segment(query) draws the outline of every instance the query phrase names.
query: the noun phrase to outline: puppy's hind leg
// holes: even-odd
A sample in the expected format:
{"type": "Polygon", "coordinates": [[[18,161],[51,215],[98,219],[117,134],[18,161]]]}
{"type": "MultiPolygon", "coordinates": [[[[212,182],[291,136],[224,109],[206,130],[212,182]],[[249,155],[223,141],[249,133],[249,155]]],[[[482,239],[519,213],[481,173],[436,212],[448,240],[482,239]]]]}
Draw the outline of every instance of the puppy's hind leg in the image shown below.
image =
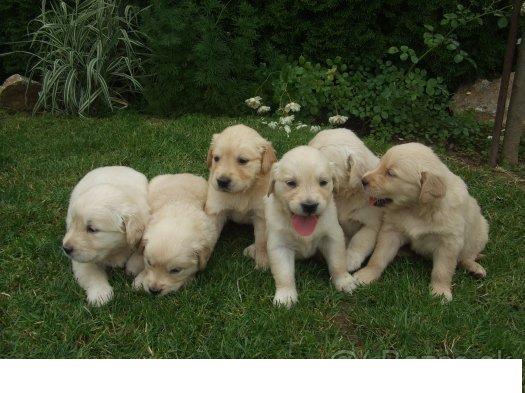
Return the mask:
{"type": "Polygon", "coordinates": [[[459,261],[459,265],[473,275],[474,277],[479,278],[485,278],[487,273],[485,269],[477,262],[476,262],[474,258],[466,258],[459,261]]]}
{"type": "Polygon", "coordinates": [[[109,284],[105,270],[99,265],[92,263],[80,263],[72,260],[72,266],[75,277],[80,286],[86,291],[88,303],[95,306],[101,306],[110,301],[113,297],[113,289],[109,284]]]}
{"type": "Polygon", "coordinates": [[[377,237],[377,230],[370,227],[364,226],[352,237],[348,246],[346,255],[347,269],[350,273],[360,268],[366,257],[370,255],[374,248],[377,237]]]}

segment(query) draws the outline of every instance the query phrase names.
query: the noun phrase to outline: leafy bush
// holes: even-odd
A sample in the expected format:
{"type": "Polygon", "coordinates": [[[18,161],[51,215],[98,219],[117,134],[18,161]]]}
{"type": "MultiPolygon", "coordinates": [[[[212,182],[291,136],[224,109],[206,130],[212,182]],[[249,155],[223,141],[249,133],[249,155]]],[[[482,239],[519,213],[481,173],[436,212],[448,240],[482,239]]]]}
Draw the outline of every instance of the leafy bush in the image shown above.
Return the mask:
{"type": "Polygon", "coordinates": [[[301,58],[298,64],[289,65],[283,69],[278,80],[275,84],[274,101],[279,108],[283,108],[285,102],[294,101],[303,106],[300,115],[304,121],[325,122],[329,116],[342,115],[357,119],[365,123],[373,134],[386,140],[395,137],[410,140],[416,139],[435,142],[452,142],[465,143],[472,142],[472,136],[480,132],[476,122],[453,117],[448,112],[449,93],[442,79],[429,77],[426,71],[418,68],[408,72],[393,65],[390,61],[377,63],[375,67],[348,67],[339,56],[334,60],[328,60],[325,66],[314,64],[301,58]]]}
{"type": "Polygon", "coordinates": [[[138,10],[128,5],[121,11],[118,0],[76,0],[68,3],[64,1],[51,3],[49,7],[43,1],[41,14],[33,21],[30,27],[35,27],[31,34],[31,46],[30,77],[42,81],[42,88],[35,110],[43,109],[55,113],[64,113],[84,115],[128,106],[127,95],[141,90],[142,58],[147,50],[142,42],[143,36],[137,29],[138,10]]]}
{"type": "Polygon", "coordinates": [[[179,1],[157,0],[147,14],[145,28],[146,33],[151,37],[150,45],[153,52],[150,70],[155,76],[146,89],[146,95],[151,111],[163,113],[180,113],[190,111],[217,113],[238,113],[243,97],[255,88],[262,74],[258,65],[255,47],[258,43],[260,27],[256,9],[247,2],[229,2],[224,4],[216,0],[201,2],[186,0],[179,1]]]}

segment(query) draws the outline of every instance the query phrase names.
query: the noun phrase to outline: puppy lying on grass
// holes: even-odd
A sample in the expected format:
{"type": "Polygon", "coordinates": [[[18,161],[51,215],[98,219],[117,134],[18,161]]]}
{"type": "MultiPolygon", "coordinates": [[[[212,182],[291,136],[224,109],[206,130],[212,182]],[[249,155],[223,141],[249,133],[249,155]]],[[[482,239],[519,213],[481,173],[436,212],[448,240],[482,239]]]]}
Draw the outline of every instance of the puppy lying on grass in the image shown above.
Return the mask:
{"type": "MultiPolygon", "coordinates": [[[[107,267],[123,267],[140,242],[149,214],[149,208],[147,202],[147,180],[144,175],[128,167],[114,166],[94,169],[83,177],[72,191],[66,220],[67,232],[63,240],[63,250],[72,261],[72,266],[75,277],[81,287],[86,291],[88,303],[97,306],[107,303],[113,296],[113,290],[109,283],[105,269],[107,267]]],[[[127,272],[136,275],[142,269],[142,265],[126,265],[127,272]]]]}
{"type": "Polygon", "coordinates": [[[159,175],[152,179],[148,188],[148,200],[151,210],[151,216],[146,228],[142,241],[144,265],[144,269],[136,278],[134,282],[135,289],[143,288],[146,292],[156,295],[163,295],[178,290],[190,281],[198,271],[204,270],[217,239],[216,223],[208,217],[204,211],[207,191],[207,181],[201,177],[189,174],[159,175]]]}
{"type": "Polygon", "coordinates": [[[381,223],[383,213],[381,209],[374,206],[370,206],[361,181],[363,175],[378,166],[379,160],[354,133],[347,129],[332,129],[319,132],[310,142],[309,145],[320,150],[327,159],[334,163],[336,185],[334,191],[334,197],[337,208],[339,222],[349,241],[346,254],[347,268],[351,272],[360,268],[363,262],[372,252],[376,243],[377,236],[381,223]]]}
{"type": "Polygon", "coordinates": [[[306,146],[299,146],[286,153],[279,162],[273,165],[271,185],[265,208],[268,231],[268,251],[271,269],[276,285],[274,304],[289,307],[298,300],[295,282],[294,272],[295,258],[304,259],[312,256],[319,250],[327,261],[332,281],[338,291],[351,292],[355,286],[355,280],[347,271],[345,259],[345,241],[343,231],[338,223],[336,208],[332,195],[333,185],[333,168],[319,150],[306,146]]]}
{"type": "Polygon", "coordinates": [[[227,128],[219,134],[214,135],[208,152],[207,163],[210,171],[206,210],[209,215],[216,217],[219,235],[224,223],[228,220],[243,224],[250,223],[254,226],[255,243],[245,249],[244,254],[254,259],[257,268],[268,268],[268,258],[266,248],[266,226],[264,214],[264,198],[267,193],[269,185],[269,172],[272,165],[277,159],[271,143],[259,135],[255,130],[244,125],[239,124],[227,128]]]}
{"type": "Polygon", "coordinates": [[[451,172],[430,148],[418,143],[409,143],[393,147],[383,156],[378,167],[364,176],[362,182],[369,196],[370,204],[384,208],[384,221],[379,234],[376,248],[367,266],[353,275],[360,283],[367,284],[379,278],[383,271],[392,260],[402,245],[409,244],[416,253],[433,258],[433,267],[431,281],[431,290],[434,295],[442,296],[448,301],[452,300],[452,277],[458,264],[478,277],[485,277],[486,273],[484,269],[476,260],[488,241],[488,223],[482,215],[477,201],[469,195],[467,188],[462,179],[451,172]]]}

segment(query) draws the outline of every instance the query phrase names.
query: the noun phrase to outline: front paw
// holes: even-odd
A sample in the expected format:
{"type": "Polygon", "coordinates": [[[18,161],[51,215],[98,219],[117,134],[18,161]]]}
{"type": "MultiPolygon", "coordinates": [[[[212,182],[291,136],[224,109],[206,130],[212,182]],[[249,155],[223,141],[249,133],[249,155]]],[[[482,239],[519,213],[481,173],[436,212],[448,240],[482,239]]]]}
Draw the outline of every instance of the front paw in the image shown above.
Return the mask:
{"type": "Polygon", "coordinates": [[[254,244],[249,245],[251,246],[246,247],[243,251],[243,255],[252,259],[255,260],[255,268],[264,270],[268,269],[269,265],[269,261],[267,252],[265,249],[261,248],[258,249],[254,244]]]}
{"type": "Polygon", "coordinates": [[[436,297],[441,297],[442,303],[446,303],[450,302],[453,298],[451,288],[446,286],[440,285],[432,285],[431,288],[431,294],[436,297]]]}
{"type": "Polygon", "coordinates": [[[367,285],[374,281],[375,281],[380,277],[380,273],[379,273],[374,269],[367,266],[360,270],[359,270],[353,274],[353,276],[356,280],[359,285],[367,285]]]}
{"type": "Polygon", "coordinates": [[[143,279],[144,275],[141,271],[141,273],[137,275],[133,282],[132,286],[134,290],[138,291],[142,289],[143,287],[143,279]]]}
{"type": "Polygon", "coordinates": [[[276,306],[283,306],[287,308],[291,308],[293,304],[297,303],[298,297],[297,291],[293,288],[280,288],[276,290],[275,295],[272,303],[276,306]]]}
{"type": "Polygon", "coordinates": [[[87,300],[89,305],[98,307],[103,305],[107,303],[112,299],[114,294],[111,286],[109,284],[103,285],[92,287],[87,290],[87,300]]]}
{"type": "Polygon", "coordinates": [[[256,249],[255,244],[251,244],[243,250],[243,255],[254,260],[255,260],[256,256],[256,249]]]}
{"type": "Polygon", "coordinates": [[[352,292],[357,286],[357,281],[353,276],[348,273],[345,274],[333,279],[333,281],[335,288],[339,291],[345,292],[348,293],[352,292]]]}
{"type": "Polygon", "coordinates": [[[357,256],[352,253],[348,253],[347,256],[347,271],[352,272],[358,270],[361,266],[363,262],[363,259],[358,256],[357,256]]]}

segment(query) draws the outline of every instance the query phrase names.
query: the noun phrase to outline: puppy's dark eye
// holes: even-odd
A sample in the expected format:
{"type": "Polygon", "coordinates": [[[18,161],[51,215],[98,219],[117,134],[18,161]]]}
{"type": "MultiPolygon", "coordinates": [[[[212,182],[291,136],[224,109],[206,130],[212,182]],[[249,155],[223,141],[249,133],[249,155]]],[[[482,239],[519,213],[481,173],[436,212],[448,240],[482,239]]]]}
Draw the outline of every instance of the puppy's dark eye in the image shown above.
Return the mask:
{"type": "Polygon", "coordinates": [[[169,273],[172,274],[176,274],[180,272],[182,270],[179,268],[174,268],[170,270],[169,273]]]}
{"type": "Polygon", "coordinates": [[[240,165],[244,165],[249,162],[248,161],[248,160],[244,158],[240,157],[237,160],[240,165]]]}
{"type": "Polygon", "coordinates": [[[214,156],[214,161],[217,162],[221,159],[220,158],[219,156],[214,156]]]}
{"type": "Polygon", "coordinates": [[[392,177],[396,177],[396,175],[391,171],[393,170],[389,169],[387,171],[387,176],[392,177]]]}
{"type": "Polygon", "coordinates": [[[96,233],[99,231],[91,225],[89,225],[86,227],[86,231],[89,233],[96,233]]]}
{"type": "Polygon", "coordinates": [[[320,186],[326,186],[328,183],[328,181],[323,179],[324,180],[320,180],[319,182],[320,186]]]}
{"type": "Polygon", "coordinates": [[[296,181],[294,180],[290,180],[285,182],[290,188],[295,188],[297,185],[296,181]]]}

